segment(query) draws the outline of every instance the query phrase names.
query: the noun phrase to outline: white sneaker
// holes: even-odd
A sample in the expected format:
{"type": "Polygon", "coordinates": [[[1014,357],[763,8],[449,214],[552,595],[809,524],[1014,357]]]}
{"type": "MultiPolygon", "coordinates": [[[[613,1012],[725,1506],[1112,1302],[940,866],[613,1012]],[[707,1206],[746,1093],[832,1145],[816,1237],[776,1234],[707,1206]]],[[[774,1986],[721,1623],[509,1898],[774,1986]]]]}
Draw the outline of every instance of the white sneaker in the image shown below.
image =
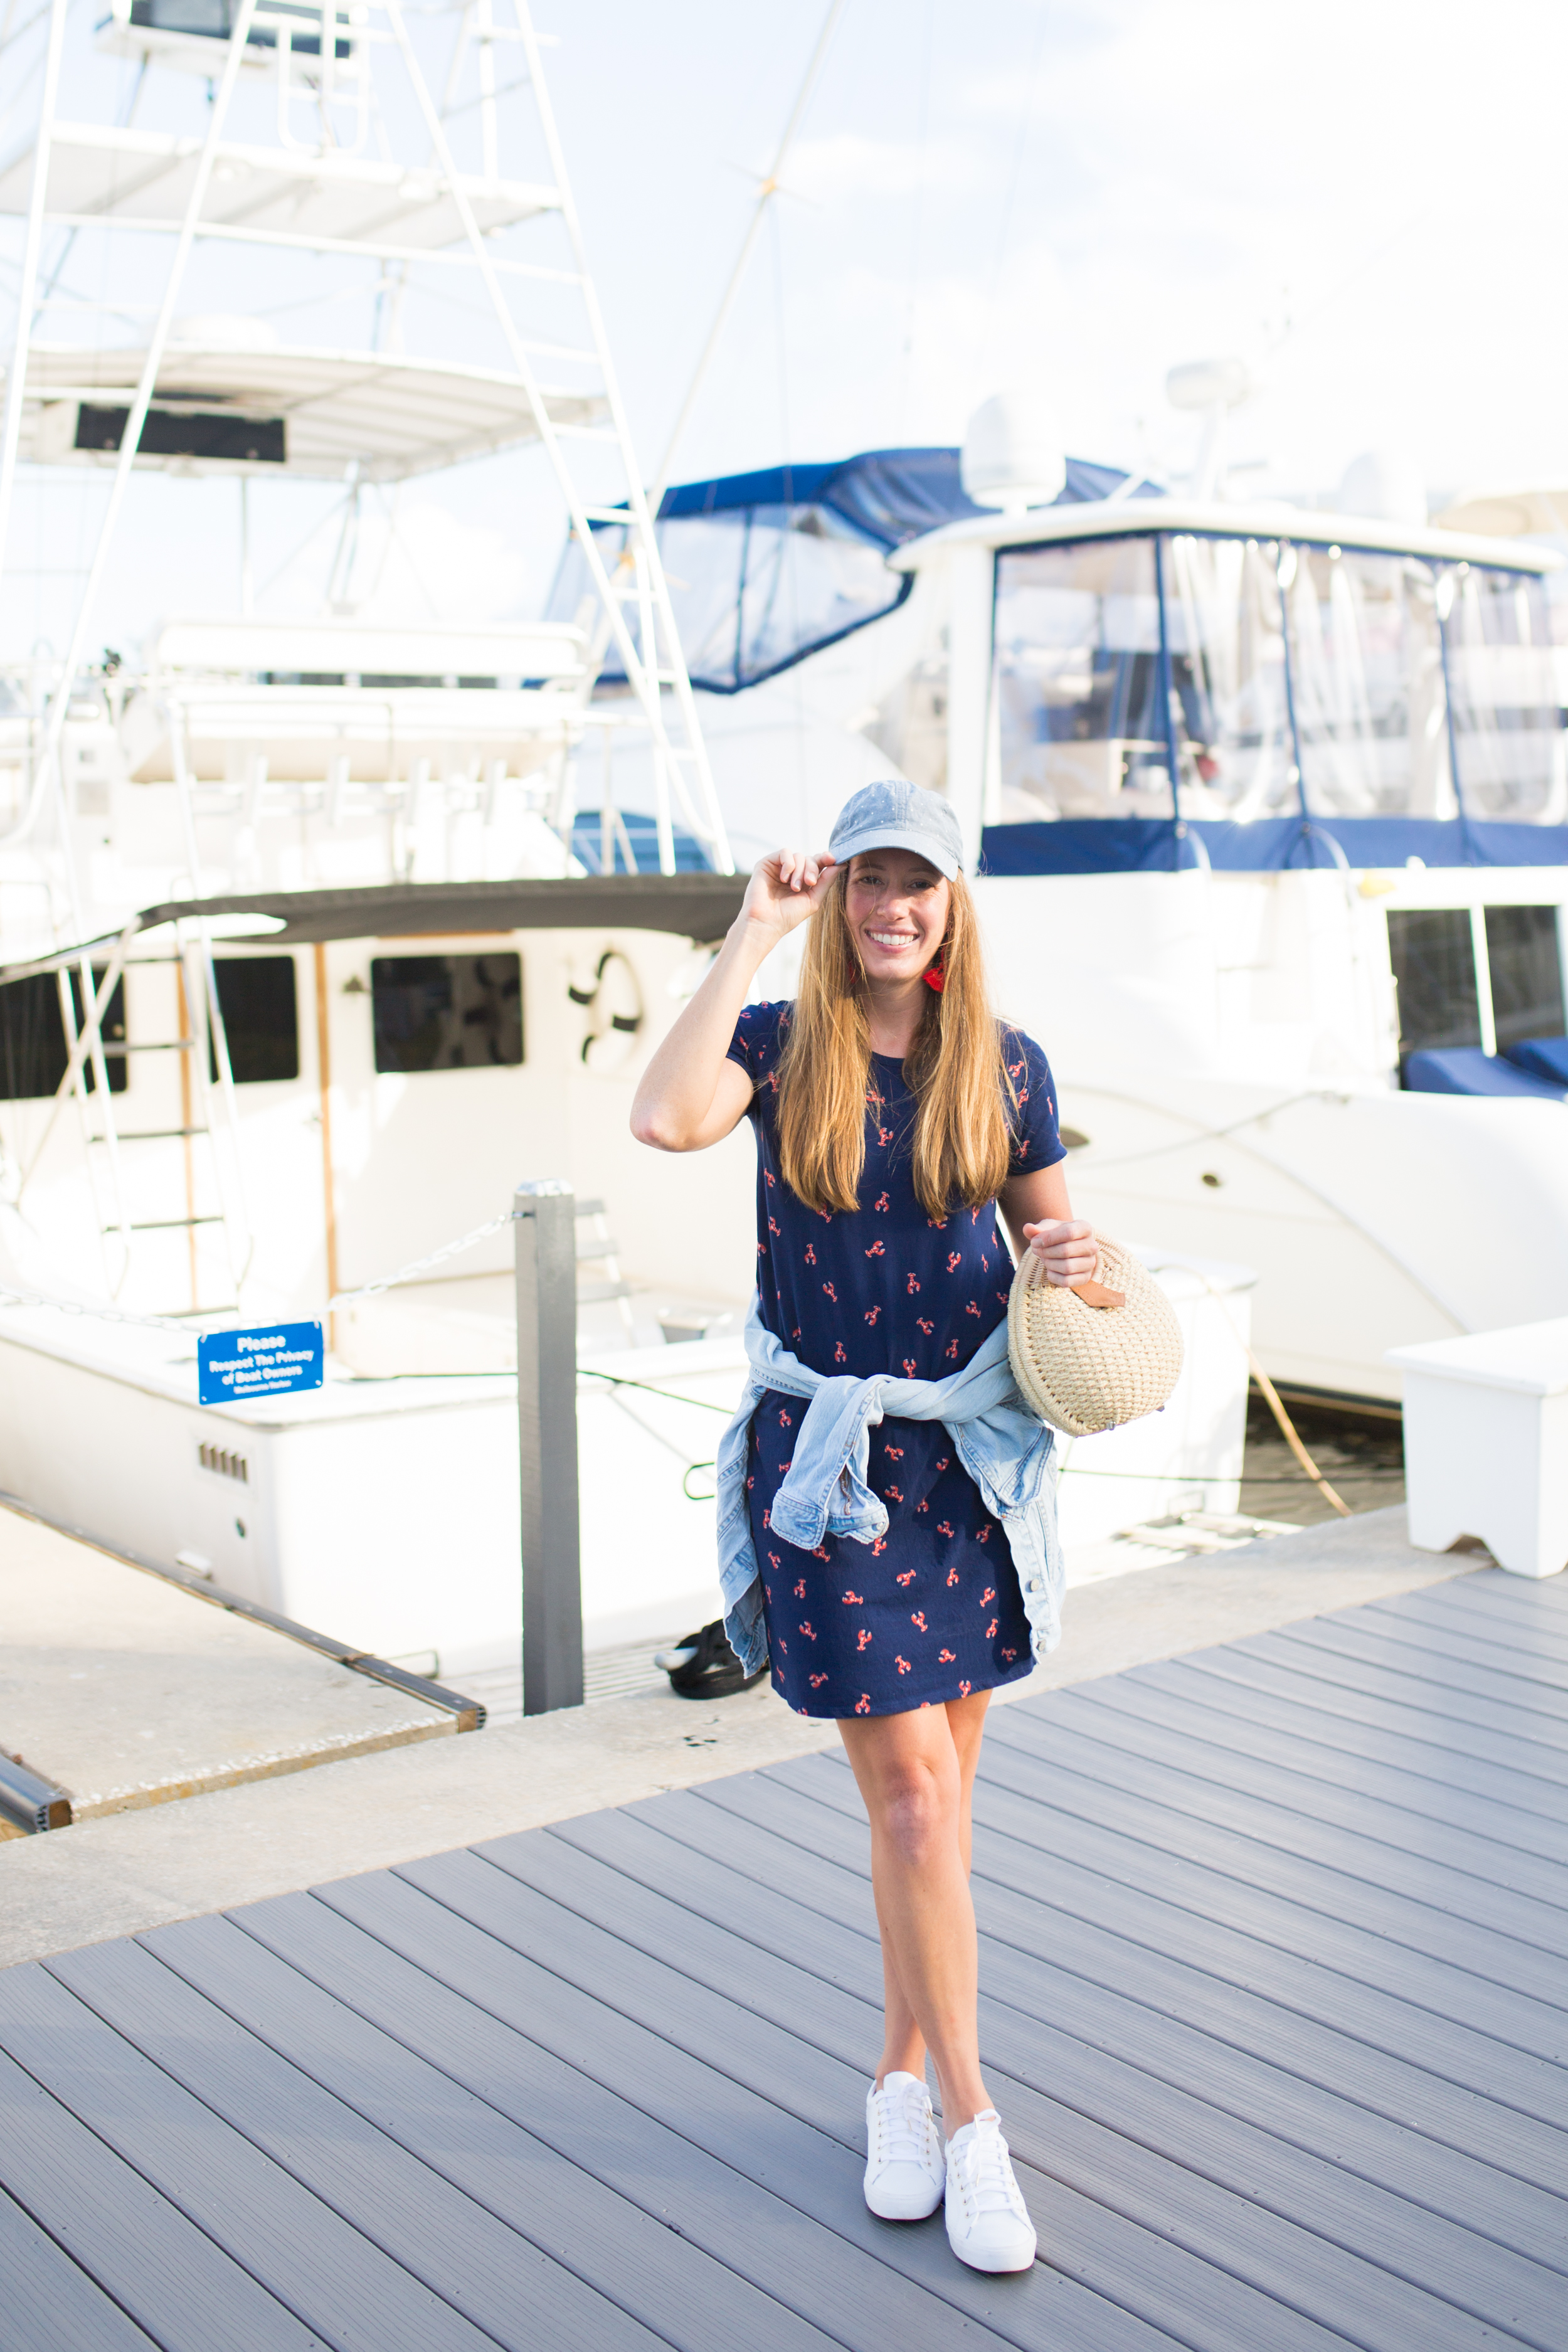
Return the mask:
{"type": "Polygon", "coordinates": [[[954,2134],[946,2145],[945,2224],[953,2252],[969,2266],[993,2273],[1028,2269],[1036,2254],[1037,2236],[1016,2183],[996,2112],[989,2108],[954,2134]]]}
{"type": "Polygon", "coordinates": [[[880,2218],[905,2221],[922,2220],[935,2211],[943,2196],[944,2164],[942,2143],[925,2082],[906,2072],[889,2072],[879,2091],[874,2083],[867,2096],[868,2159],[865,2175],[865,2197],[868,2209],[880,2218]]]}

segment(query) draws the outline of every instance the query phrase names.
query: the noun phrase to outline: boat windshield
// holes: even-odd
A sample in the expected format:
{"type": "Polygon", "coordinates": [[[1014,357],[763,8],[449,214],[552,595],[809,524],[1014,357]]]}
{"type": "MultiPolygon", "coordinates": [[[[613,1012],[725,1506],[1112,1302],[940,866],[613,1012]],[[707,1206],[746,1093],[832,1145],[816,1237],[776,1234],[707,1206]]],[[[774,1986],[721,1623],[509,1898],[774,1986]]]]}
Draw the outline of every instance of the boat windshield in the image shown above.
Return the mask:
{"type": "Polygon", "coordinates": [[[1000,551],[996,577],[995,639],[1003,824],[1057,818],[1173,817],[1172,766],[1184,818],[1239,821],[1293,815],[1454,818],[1546,824],[1568,822],[1568,789],[1546,594],[1536,574],[1329,545],[1197,533],[1152,533],[1000,551]]]}

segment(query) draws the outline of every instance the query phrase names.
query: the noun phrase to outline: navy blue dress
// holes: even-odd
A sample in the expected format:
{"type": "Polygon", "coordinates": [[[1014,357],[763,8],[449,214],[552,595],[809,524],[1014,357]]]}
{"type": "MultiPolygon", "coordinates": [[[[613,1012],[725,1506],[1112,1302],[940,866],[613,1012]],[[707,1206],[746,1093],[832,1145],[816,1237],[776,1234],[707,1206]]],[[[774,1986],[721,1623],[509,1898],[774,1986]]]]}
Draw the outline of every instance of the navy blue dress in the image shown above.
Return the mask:
{"type": "MultiPolygon", "coordinates": [[[[893,1714],[956,1698],[1025,1676],[1032,1668],[1028,1627],[1006,1536],[961,1464],[944,1424],[887,1419],[871,1431],[868,1482],[889,1508],[887,1534],[872,1547],[828,1535],[814,1552],[794,1548],[771,1529],[770,1514],[806,1408],[805,1400],[770,1391],[754,1412],[748,1486],[752,1539],[763,1583],[773,1685],[795,1711],[816,1717],[893,1714]]],[[[786,1187],[778,1165],[776,1066],[792,1009],[788,1003],[763,1003],[743,1010],[728,1054],[752,1076],[758,1158],[758,1295],[762,1319],[803,1363],[822,1373],[939,1379],[964,1366],[1005,1316],[1013,1269],[993,1203],[931,1218],[913,1189],[911,1150],[916,1104],[898,1060],[874,1055],[859,1206],[854,1213],[811,1211],[786,1187]]],[[[1047,1057],[1021,1032],[1004,1031],[1007,1064],[1018,1098],[1012,1160],[1019,1174],[1051,1166],[1064,1156],[1047,1057]]]]}

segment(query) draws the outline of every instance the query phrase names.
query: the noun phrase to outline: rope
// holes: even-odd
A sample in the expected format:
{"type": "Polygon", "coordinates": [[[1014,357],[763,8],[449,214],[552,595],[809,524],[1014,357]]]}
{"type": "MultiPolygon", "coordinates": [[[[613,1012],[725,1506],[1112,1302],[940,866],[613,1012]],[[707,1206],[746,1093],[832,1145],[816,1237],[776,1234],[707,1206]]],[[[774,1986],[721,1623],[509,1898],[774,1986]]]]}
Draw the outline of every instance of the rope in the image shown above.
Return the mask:
{"type": "MultiPolygon", "coordinates": [[[[0,1304],[47,1307],[65,1314],[116,1325],[171,1331],[187,1339],[200,1332],[204,1325],[214,1326],[232,1318],[240,1309],[215,1310],[214,1315],[180,1319],[153,1315],[140,1315],[108,1307],[100,1307],[47,1294],[0,1285],[0,1304]]],[[[328,1302],[329,1309],[354,1300],[380,1295],[461,1254],[508,1226],[514,1213],[510,1209],[461,1237],[379,1279],[354,1289],[334,1293],[328,1302]]]]}
{"type": "Polygon", "coordinates": [[[334,1293],[327,1303],[331,1309],[353,1300],[376,1297],[454,1257],[504,1229],[512,1221],[513,1212],[509,1209],[454,1241],[383,1277],[354,1289],[334,1293]]]}

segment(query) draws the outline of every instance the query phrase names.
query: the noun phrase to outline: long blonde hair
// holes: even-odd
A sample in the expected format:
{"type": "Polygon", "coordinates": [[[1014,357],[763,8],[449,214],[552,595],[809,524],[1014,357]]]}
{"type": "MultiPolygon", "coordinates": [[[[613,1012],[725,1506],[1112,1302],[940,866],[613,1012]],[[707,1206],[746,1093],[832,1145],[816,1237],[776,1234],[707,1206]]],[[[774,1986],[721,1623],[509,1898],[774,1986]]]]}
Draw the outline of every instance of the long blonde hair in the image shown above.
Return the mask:
{"type": "MultiPolygon", "coordinates": [[[[784,1181],[806,1206],[822,1211],[855,1211],[865,1161],[867,1103],[875,1100],[865,972],[847,913],[847,866],[836,871],[807,930],[798,991],[778,1069],[778,1143],[784,1181]]],[[[950,883],[950,912],[942,949],[944,987],[931,992],[904,1066],[919,1105],[913,1131],[912,1174],[917,1196],[930,1216],[940,1219],[956,1203],[976,1207],[996,1197],[1010,1171],[1012,1139],[1006,1108],[1017,1099],[1006,1068],[1000,1025],[991,1010],[973,900],[961,874],[950,883]]]]}

